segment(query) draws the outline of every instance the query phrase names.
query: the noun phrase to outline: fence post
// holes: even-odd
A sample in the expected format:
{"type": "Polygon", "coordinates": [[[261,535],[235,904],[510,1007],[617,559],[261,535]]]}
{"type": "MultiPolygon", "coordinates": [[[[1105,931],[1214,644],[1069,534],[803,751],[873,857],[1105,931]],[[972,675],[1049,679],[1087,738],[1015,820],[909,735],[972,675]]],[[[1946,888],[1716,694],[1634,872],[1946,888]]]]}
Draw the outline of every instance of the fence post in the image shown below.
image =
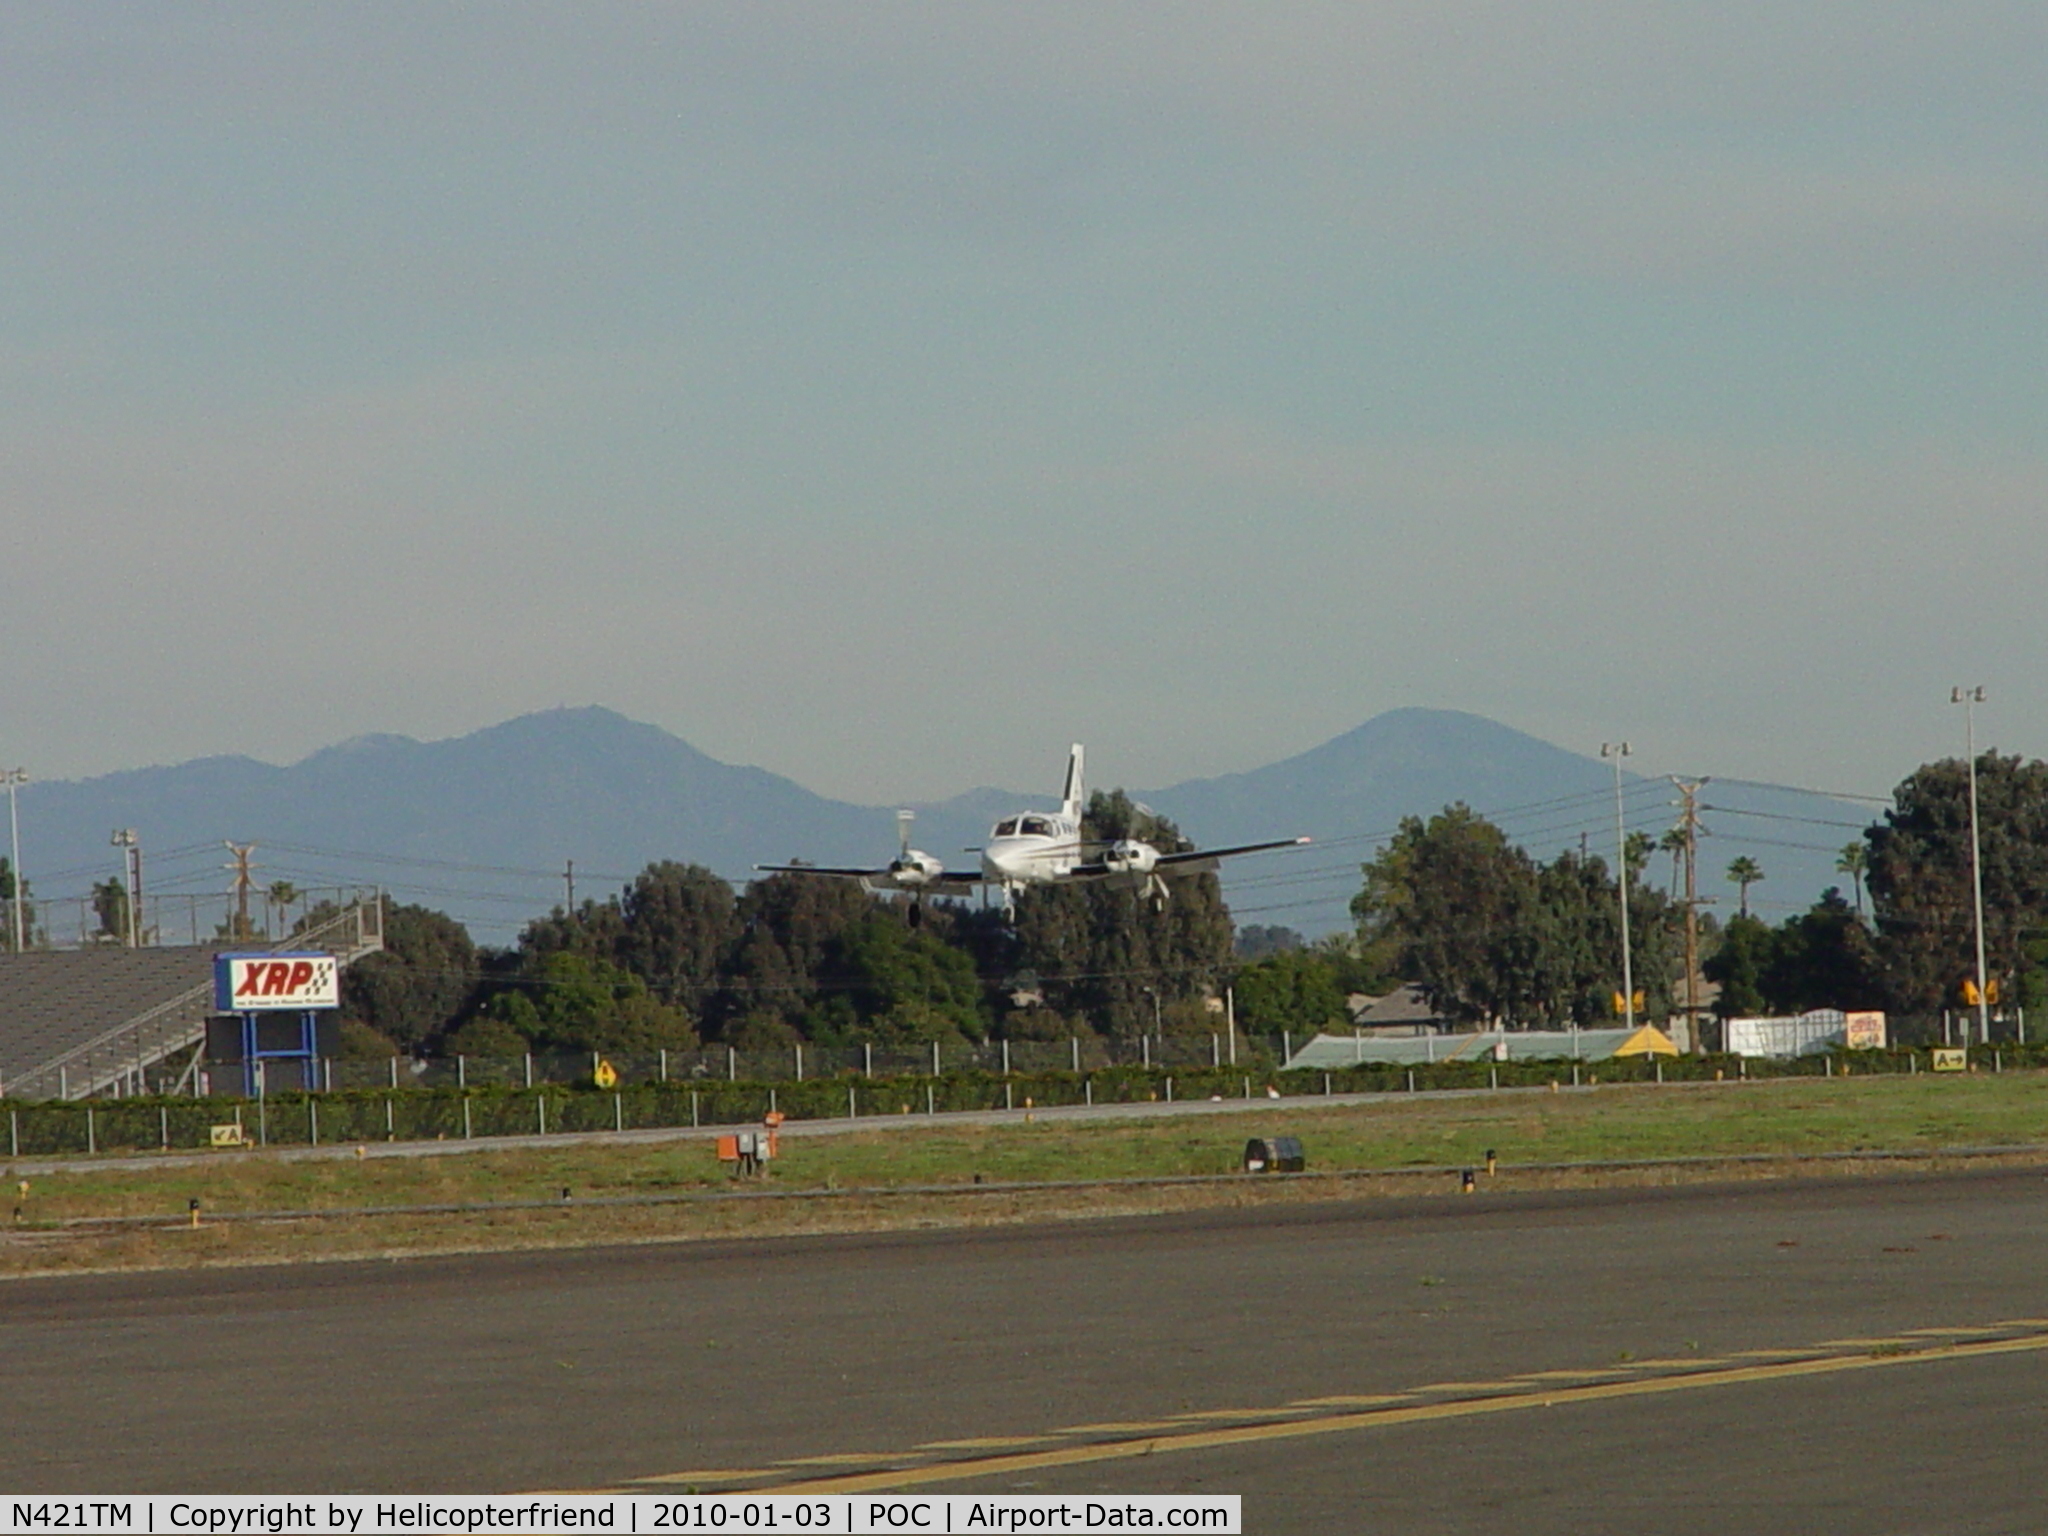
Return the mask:
{"type": "Polygon", "coordinates": [[[771,1085],[769,1092],[769,1114],[778,1113],[777,1090],[771,1085]]]}
{"type": "Polygon", "coordinates": [[[1220,1068],[1221,1063],[1220,1048],[1220,1041],[1218,1035],[1212,1030],[1211,1034],[1212,1048],[1212,1068],[1220,1068]]]}
{"type": "Polygon", "coordinates": [[[848,1119],[857,1118],[856,1091],[854,1085],[848,1084],[848,1119]]]}
{"type": "Polygon", "coordinates": [[[1093,1102],[1092,1089],[1092,1075],[1084,1081],[1085,1099],[1085,1103],[1092,1107],[1093,1102]]]}
{"type": "Polygon", "coordinates": [[[160,1106],[160,1142],[162,1150],[168,1151],[170,1146],[168,1127],[168,1113],[167,1106],[160,1106]]]}
{"type": "Polygon", "coordinates": [[[9,1112],[10,1126],[10,1157],[18,1159],[20,1155],[18,1111],[11,1108],[9,1112]]]}
{"type": "Polygon", "coordinates": [[[872,1042],[863,1042],[863,1072],[865,1077],[871,1080],[873,1076],[872,1061],[872,1042]]]}
{"type": "Polygon", "coordinates": [[[1164,1088],[1165,1094],[1165,1102],[1169,1103],[1173,1102],[1173,1079],[1171,1075],[1168,1075],[1165,1080],[1164,1088]]]}
{"type": "Polygon", "coordinates": [[[86,1109],[86,1124],[88,1135],[88,1154],[96,1154],[96,1135],[95,1112],[89,1103],[86,1109]]]}
{"type": "Polygon", "coordinates": [[[728,1050],[728,1069],[729,1081],[736,1081],[737,1076],[736,1063],[736,1050],[729,1045],[728,1050]]]}
{"type": "Polygon", "coordinates": [[[395,1053],[389,1060],[389,1086],[395,1090],[398,1086],[398,1078],[397,1059],[395,1053]]]}
{"type": "Polygon", "coordinates": [[[699,1094],[697,1090],[693,1089],[690,1096],[692,1117],[691,1122],[693,1128],[697,1128],[700,1124],[699,1111],[699,1094]]]}
{"type": "Polygon", "coordinates": [[[309,1146],[318,1146],[317,1099],[309,1095],[307,1102],[309,1117],[309,1146]]]}
{"type": "Polygon", "coordinates": [[[526,1088],[532,1089],[534,1085],[533,1058],[531,1052],[526,1052],[524,1056],[524,1076],[526,1088]]]}
{"type": "Polygon", "coordinates": [[[463,1135],[465,1140],[473,1139],[472,1102],[466,1094],[462,1099],[463,1117],[463,1135]]]}
{"type": "Polygon", "coordinates": [[[1291,1031],[1283,1031],[1283,1066],[1292,1058],[1291,1031]]]}
{"type": "Polygon", "coordinates": [[[928,1116],[935,1115],[935,1090],[933,1085],[927,1083],[927,1110],[928,1116]]]}
{"type": "Polygon", "coordinates": [[[1006,1037],[1001,1043],[1002,1071],[1007,1078],[1011,1072],[1011,1062],[1010,1043],[1006,1037]]]}
{"type": "Polygon", "coordinates": [[[623,1132],[623,1098],[622,1093],[614,1092],[615,1120],[615,1131],[623,1132]]]}
{"type": "Polygon", "coordinates": [[[1150,1035],[1141,1033],[1141,1065],[1148,1070],[1151,1066],[1150,1035]]]}
{"type": "Polygon", "coordinates": [[[1655,1082],[1661,1085],[1664,1079],[1662,1070],[1661,1057],[1655,1059],[1654,1063],[1655,1069],[1655,1082]]]}
{"type": "Polygon", "coordinates": [[[668,1079],[668,1051],[662,1047],[659,1051],[659,1081],[666,1083],[668,1079]]]}
{"type": "Polygon", "coordinates": [[[932,1075],[935,1077],[941,1074],[940,1046],[936,1038],[932,1043],[932,1075]]]}
{"type": "Polygon", "coordinates": [[[1005,1086],[1005,1110],[1014,1110],[1014,1085],[1006,1079],[1005,1086]]]}
{"type": "Polygon", "coordinates": [[[386,1111],[386,1119],[387,1141],[395,1141],[395,1101],[393,1097],[387,1096],[385,1107],[386,1111]]]}
{"type": "Polygon", "coordinates": [[[1077,1074],[1081,1071],[1080,1052],[1078,1036],[1070,1036],[1070,1041],[1072,1061],[1072,1070],[1077,1074]]]}
{"type": "Polygon", "coordinates": [[[1416,1079],[1412,1068],[1407,1070],[1406,1074],[1407,1086],[1408,1091],[1412,1093],[1416,1091],[1416,1079]]]}
{"type": "Polygon", "coordinates": [[[1330,1073],[1326,1071],[1323,1074],[1323,1080],[1324,1092],[1326,1097],[1331,1096],[1332,1092],[1332,1082],[1330,1073]]]}
{"type": "Polygon", "coordinates": [[[545,1101],[545,1095],[537,1095],[536,1100],[539,1134],[544,1136],[546,1132],[545,1101]]]}
{"type": "Polygon", "coordinates": [[[800,1042],[794,1044],[795,1080],[801,1082],[803,1078],[803,1059],[802,1046],[800,1042]]]}
{"type": "MultiPolygon", "coordinates": [[[[466,1057],[459,1053],[457,1057],[458,1077],[458,1089],[466,1089],[466,1057]]],[[[529,1065],[527,1086],[531,1087],[530,1057],[528,1057],[529,1065]]]]}

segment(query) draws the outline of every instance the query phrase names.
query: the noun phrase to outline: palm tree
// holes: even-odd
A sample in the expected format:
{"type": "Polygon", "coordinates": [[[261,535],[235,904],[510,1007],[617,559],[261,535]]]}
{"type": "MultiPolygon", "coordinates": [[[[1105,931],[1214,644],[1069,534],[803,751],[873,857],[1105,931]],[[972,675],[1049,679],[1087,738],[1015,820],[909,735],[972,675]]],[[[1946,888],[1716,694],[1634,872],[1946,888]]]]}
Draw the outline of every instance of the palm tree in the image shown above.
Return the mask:
{"type": "Polygon", "coordinates": [[[1727,878],[1740,886],[1740,915],[1746,919],[1750,915],[1747,903],[1747,894],[1749,887],[1765,878],[1762,868],[1756,861],[1745,854],[1732,860],[1727,869],[1727,878]]]}
{"type": "Polygon", "coordinates": [[[277,909],[279,916],[279,929],[284,929],[289,907],[299,901],[300,895],[291,881],[282,879],[272,883],[266,893],[268,901],[277,909]]]}
{"type": "Polygon", "coordinates": [[[1854,884],[1855,908],[1858,919],[1862,918],[1864,910],[1864,879],[1868,870],[1868,848],[1863,842],[1852,842],[1843,848],[1836,864],[1837,871],[1850,876],[1854,884]]]}
{"type": "Polygon", "coordinates": [[[1658,841],[1658,850],[1670,853],[1672,857],[1672,871],[1670,891],[1675,900],[1678,894],[1682,860],[1687,844],[1686,832],[1682,824],[1666,831],[1658,841]]]}

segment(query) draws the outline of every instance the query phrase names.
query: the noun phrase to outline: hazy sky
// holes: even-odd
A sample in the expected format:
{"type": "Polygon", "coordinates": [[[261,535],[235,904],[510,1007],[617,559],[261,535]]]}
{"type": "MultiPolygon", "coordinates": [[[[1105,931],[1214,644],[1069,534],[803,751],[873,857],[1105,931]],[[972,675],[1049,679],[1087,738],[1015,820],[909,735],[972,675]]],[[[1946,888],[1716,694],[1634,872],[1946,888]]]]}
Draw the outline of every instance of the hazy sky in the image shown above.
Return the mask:
{"type": "Polygon", "coordinates": [[[52,778],[233,750],[279,761],[366,730],[443,737],[553,704],[603,703],[824,792],[873,803],[1054,779],[1069,740],[1087,740],[1098,780],[1150,786],[1268,763],[1404,703],[1471,709],[1583,751],[1628,735],[1642,766],[1876,791],[1962,740],[1951,684],[1985,683],[1984,741],[2048,752],[2048,9],[2038,4],[1033,4],[464,5],[7,3],[0,25],[0,761],[52,778]]]}

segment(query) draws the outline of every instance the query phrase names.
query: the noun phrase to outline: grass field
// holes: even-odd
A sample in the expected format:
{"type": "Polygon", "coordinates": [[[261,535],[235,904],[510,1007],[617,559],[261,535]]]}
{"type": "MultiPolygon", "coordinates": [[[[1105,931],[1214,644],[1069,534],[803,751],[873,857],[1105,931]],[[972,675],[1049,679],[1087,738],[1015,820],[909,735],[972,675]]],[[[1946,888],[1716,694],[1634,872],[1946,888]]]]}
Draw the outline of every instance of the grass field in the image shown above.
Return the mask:
{"type": "Polygon", "coordinates": [[[475,1151],[444,1156],[297,1160],[225,1151],[194,1166],[154,1166],[147,1157],[114,1157],[90,1171],[36,1175],[14,1200],[22,1216],[0,1241],[0,1275],[88,1267],[225,1262],[1030,1219],[1168,1209],[1258,1199],[1338,1198],[1357,1193],[1441,1192],[1437,1181],[1370,1177],[1401,1169],[1477,1166],[1492,1148],[1504,1167],[1494,1186],[1727,1176],[1711,1169],[1532,1174],[1525,1165],[1750,1154],[1813,1157],[1868,1150],[1926,1153],[1992,1145],[2048,1148],[2048,1072],[1800,1080],[1684,1087],[1612,1086],[1582,1092],[1391,1096],[1355,1106],[1320,1107],[1314,1099],[1282,1100],[1257,1113],[1149,1120],[904,1126],[788,1139],[763,1188],[856,1191],[920,1185],[1135,1178],[1232,1172],[1251,1134],[1301,1136],[1313,1170],[1357,1172],[1345,1182],[1243,1179],[1220,1185],[873,1199],[854,1194],[829,1201],[706,1202],[618,1207],[577,1206],[596,1197],[712,1192],[732,1185],[705,1140],[475,1151]],[[78,1230],[61,1224],[78,1217],[181,1215],[195,1198],[206,1214],[558,1199],[566,1187],[573,1202],[545,1210],[203,1225],[199,1231],[78,1230]]]}

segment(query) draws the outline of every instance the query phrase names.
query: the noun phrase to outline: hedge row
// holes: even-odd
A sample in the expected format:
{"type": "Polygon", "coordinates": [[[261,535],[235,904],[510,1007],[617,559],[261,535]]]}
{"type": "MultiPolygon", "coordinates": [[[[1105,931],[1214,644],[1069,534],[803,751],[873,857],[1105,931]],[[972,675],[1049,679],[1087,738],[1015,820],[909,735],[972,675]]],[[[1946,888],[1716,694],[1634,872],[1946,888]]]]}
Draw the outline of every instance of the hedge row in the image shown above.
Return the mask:
{"type": "MultiPolygon", "coordinates": [[[[331,1093],[274,1095],[264,1099],[167,1097],[24,1102],[7,1105],[7,1152],[18,1157],[209,1146],[215,1126],[240,1123],[248,1140],[268,1145],[477,1138],[701,1125],[758,1124],[773,1109],[794,1120],[1105,1103],[1247,1097],[1525,1087],[1590,1082],[1619,1083],[1927,1071],[1928,1051],[1891,1050],[1765,1061],[1725,1056],[1494,1063],[1489,1061],[1401,1065],[1365,1063],[1328,1071],[1115,1067],[1092,1072],[960,1073],[918,1078],[643,1083],[607,1090],[586,1086],[356,1089],[331,1093]]],[[[2048,1066],[2048,1045],[1972,1047],[1973,1070],[2048,1066]]]]}

